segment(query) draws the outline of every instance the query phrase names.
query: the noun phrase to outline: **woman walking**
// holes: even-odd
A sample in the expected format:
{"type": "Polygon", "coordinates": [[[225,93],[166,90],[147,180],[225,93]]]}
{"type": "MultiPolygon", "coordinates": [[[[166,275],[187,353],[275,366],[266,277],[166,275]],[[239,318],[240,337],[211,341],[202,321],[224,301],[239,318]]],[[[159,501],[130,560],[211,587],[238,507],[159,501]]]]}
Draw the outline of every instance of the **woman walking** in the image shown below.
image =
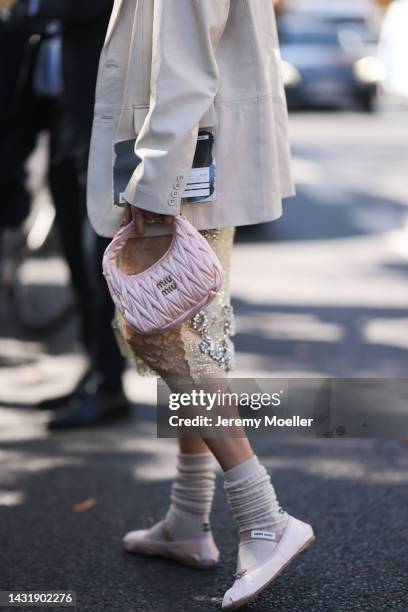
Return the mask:
{"type": "MultiPolygon", "coordinates": [[[[137,365],[158,374],[175,390],[179,381],[196,383],[214,377],[222,378],[233,368],[234,354],[232,339],[234,324],[229,292],[229,268],[235,226],[272,221],[282,214],[282,198],[293,194],[287,128],[287,113],[281,76],[275,17],[271,0],[116,0],[100,61],[88,182],[88,211],[96,232],[109,238],[133,219],[134,233],[121,252],[118,263],[127,274],[145,270],[163,254],[170,244],[173,218],[181,212],[202,233],[219,258],[224,271],[221,289],[209,306],[178,327],[158,335],[140,335],[118,315],[117,322],[122,337],[137,365]]],[[[210,568],[218,562],[219,553],[212,536],[209,519],[214,491],[214,456],[223,470],[227,498],[240,531],[236,580],[224,595],[223,609],[237,609],[261,592],[274,578],[314,538],[311,526],[288,515],[280,506],[269,476],[253,452],[249,441],[244,438],[180,439],[177,471],[166,516],[149,530],[130,531],[124,538],[124,547],[131,552],[162,555],[197,568],[210,568]]]]}

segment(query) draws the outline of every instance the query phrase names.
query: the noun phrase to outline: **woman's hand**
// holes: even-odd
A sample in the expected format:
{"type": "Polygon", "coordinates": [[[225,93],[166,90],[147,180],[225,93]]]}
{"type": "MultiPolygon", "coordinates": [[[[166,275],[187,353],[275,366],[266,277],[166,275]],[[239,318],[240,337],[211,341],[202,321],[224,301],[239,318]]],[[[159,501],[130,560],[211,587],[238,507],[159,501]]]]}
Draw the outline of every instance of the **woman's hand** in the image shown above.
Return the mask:
{"type": "Polygon", "coordinates": [[[144,210],[132,205],[126,203],[123,218],[121,223],[121,227],[128,225],[133,218],[134,227],[136,235],[143,236],[145,231],[145,223],[151,224],[156,223],[163,223],[170,226],[173,222],[173,217],[168,215],[163,215],[144,210]]]}

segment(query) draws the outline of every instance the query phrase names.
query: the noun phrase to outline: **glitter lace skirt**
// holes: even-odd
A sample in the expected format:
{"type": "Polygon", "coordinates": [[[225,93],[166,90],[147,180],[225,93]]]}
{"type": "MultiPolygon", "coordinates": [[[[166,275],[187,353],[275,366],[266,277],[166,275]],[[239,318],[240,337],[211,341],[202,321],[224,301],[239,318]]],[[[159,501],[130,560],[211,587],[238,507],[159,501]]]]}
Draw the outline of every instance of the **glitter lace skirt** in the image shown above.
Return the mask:
{"type": "MultiPolygon", "coordinates": [[[[230,262],[235,228],[209,229],[201,232],[214,250],[222,265],[224,273],[221,287],[215,299],[203,310],[180,326],[162,334],[148,336],[139,334],[116,313],[115,325],[119,344],[124,354],[132,360],[140,374],[161,376],[165,381],[181,380],[194,382],[210,377],[221,377],[232,370],[234,366],[234,345],[231,339],[235,332],[233,308],[230,303],[230,262]]],[[[119,257],[118,264],[126,273],[137,273],[142,270],[141,259],[146,261],[146,267],[155,261],[168,247],[170,240],[168,235],[129,239],[119,257]]]]}

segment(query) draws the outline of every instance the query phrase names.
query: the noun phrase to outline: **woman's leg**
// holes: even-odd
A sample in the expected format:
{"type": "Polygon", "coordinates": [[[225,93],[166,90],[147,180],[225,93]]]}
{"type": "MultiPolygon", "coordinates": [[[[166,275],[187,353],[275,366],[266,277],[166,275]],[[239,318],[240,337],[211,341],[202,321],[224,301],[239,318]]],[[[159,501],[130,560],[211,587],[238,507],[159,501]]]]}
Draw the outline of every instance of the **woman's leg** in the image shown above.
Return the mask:
{"type": "Polygon", "coordinates": [[[198,437],[192,438],[179,438],[179,452],[183,454],[212,453],[217,460],[224,472],[242,463],[254,455],[250,444],[247,438],[212,438],[204,440],[198,437]]]}
{"type": "MultiPolygon", "coordinates": [[[[313,533],[310,526],[290,518],[280,507],[268,473],[255,456],[244,432],[242,437],[181,439],[176,478],[172,487],[170,508],[164,519],[150,530],[129,533],[125,540],[125,547],[136,552],[153,553],[176,557],[179,561],[201,567],[211,567],[219,557],[209,529],[208,519],[214,490],[214,471],[209,450],[215,456],[224,472],[225,488],[229,504],[238,524],[240,535],[237,581],[225,595],[223,608],[235,607],[254,596],[254,587],[261,591],[294,555],[311,540],[313,533]],[[286,529],[291,533],[284,541],[286,547],[283,551],[280,542],[286,529]],[[288,540],[292,548],[287,547],[288,540]]],[[[181,327],[155,337],[140,336],[120,319],[119,328],[133,355],[139,358],[164,379],[172,390],[177,391],[178,381],[190,381],[193,386],[210,379],[223,378],[233,363],[233,349],[230,337],[233,333],[233,321],[229,300],[228,273],[233,233],[227,230],[211,231],[207,238],[217,254],[225,271],[222,289],[210,306],[181,327]]],[[[144,239],[139,245],[128,242],[123,253],[123,264],[128,273],[137,271],[143,244],[150,254],[153,239],[144,239]]]]}
{"type": "Polygon", "coordinates": [[[250,444],[247,438],[211,438],[205,439],[205,443],[217,460],[224,473],[238,465],[242,464],[253,456],[253,452],[250,444]]]}
{"type": "Polygon", "coordinates": [[[169,507],[163,519],[147,530],[130,531],[123,540],[125,549],[129,551],[144,554],[156,554],[161,556],[174,558],[183,564],[192,566],[198,569],[207,569],[212,567],[218,562],[219,552],[212,535],[210,525],[210,515],[215,488],[215,464],[213,455],[206,444],[199,438],[179,439],[179,450],[176,475],[172,484],[169,507]]]}
{"type": "Polygon", "coordinates": [[[193,438],[178,438],[179,452],[182,454],[194,454],[211,453],[211,451],[206,444],[201,438],[195,437],[193,438]]]}
{"type": "MultiPolygon", "coordinates": [[[[206,447],[210,450],[222,468],[225,484],[225,489],[230,506],[238,524],[241,541],[246,541],[251,531],[260,529],[272,531],[280,536],[283,532],[287,523],[287,515],[280,506],[273,486],[265,468],[258,461],[247,438],[225,437],[223,438],[207,438],[203,440],[199,438],[183,439],[179,441],[180,452],[186,457],[190,453],[205,452],[206,447]]],[[[270,547],[266,546],[265,551],[270,547]]]]}
{"type": "MultiPolygon", "coordinates": [[[[240,541],[246,541],[250,530],[269,529],[283,531],[287,522],[287,515],[280,507],[273,487],[270,481],[270,477],[266,475],[266,470],[259,463],[247,438],[208,438],[204,440],[198,437],[179,439],[179,457],[207,457],[209,453],[213,454],[223,471],[226,484],[225,486],[231,507],[240,529],[240,541]],[[247,478],[248,482],[242,483],[243,479],[247,478]],[[248,500],[247,509],[243,508],[248,500]]],[[[195,475],[191,473],[191,483],[193,491],[196,485],[194,481],[195,475]]]]}
{"type": "MultiPolygon", "coordinates": [[[[177,386],[180,379],[184,382],[189,381],[193,384],[208,377],[224,378],[228,368],[232,366],[233,347],[230,337],[235,332],[229,298],[229,268],[234,232],[228,228],[224,230],[209,230],[205,235],[221,261],[224,271],[223,282],[220,292],[210,306],[181,328],[153,337],[140,336],[119,317],[118,327],[131,352],[136,359],[140,359],[169,383],[177,386]]],[[[165,523],[171,523],[168,535],[176,539],[192,536],[195,527],[195,534],[199,536],[203,526],[208,523],[209,504],[213,494],[213,476],[209,477],[211,453],[215,456],[224,472],[243,463],[254,455],[246,437],[202,440],[197,438],[180,438],[177,475],[172,490],[172,499],[170,507],[171,520],[166,516],[165,523]],[[200,521],[181,521],[187,511],[200,516],[200,521]],[[198,479],[200,487],[193,482],[198,479]]],[[[149,266],[169,247],[169,236],[130,239],[120,254],[119,266],[128,273],[139,272],[149,266]]]]}

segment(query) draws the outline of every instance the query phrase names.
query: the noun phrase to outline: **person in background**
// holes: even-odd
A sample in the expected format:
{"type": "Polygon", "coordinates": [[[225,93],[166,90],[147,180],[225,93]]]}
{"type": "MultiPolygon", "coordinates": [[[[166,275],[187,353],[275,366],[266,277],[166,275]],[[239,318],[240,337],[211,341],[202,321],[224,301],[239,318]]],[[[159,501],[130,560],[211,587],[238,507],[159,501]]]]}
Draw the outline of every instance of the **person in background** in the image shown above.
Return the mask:
{"type": "Polygon", "coordinates": [[[12,6],[7,26],[29,37],[38,33],[41,41],[23,69],[25,73],[24,85],[20,87],[17,115],[20,126],[20,157],[25,160],[34,145],[39,130],[46,129],[50,132],[50,163],[48,180],[56,211],[56,219],[63,251],[69,267],[79,309],[81,337],[90,361],[89,370],[69,399],[61,405],[45,401],[43,407],[61,407],[48,426],[54,430],[93,425],[109,420],[129,416],[129,404],[122,389],[123,358],[117,346],[111,325],[113,309],[101,271],[100,260],[108,242],[91,231],[86,216],[86,181],[96,79],[99,56],[113,4],[112,0],[89,0],[84,3],[77,0],[19,0],[12,6]],[[93,244],[90,250],[86,248],[86,233],[91,233],[93,244]]]}
{"type": "MultiPolygon", "coordinates": [[[[30,49],[27,37],[24,32],[17,31],[10,27],[5,19],[0,18],[0,160],[0,189],[2,200],[0,208],[0,233],[7,228],[18,227],[26,217],[29,211],[30,199],[25,187],[24,156],[21,152],[23,137],[17,103],[21,86],[21,68],[29,64],[30,49]]],[[[0,4],[0,11],[6,11],[6,5],[3,0],[0,4]]],[[[0,17],[6,14],[1,12],[0,17]]]]}

